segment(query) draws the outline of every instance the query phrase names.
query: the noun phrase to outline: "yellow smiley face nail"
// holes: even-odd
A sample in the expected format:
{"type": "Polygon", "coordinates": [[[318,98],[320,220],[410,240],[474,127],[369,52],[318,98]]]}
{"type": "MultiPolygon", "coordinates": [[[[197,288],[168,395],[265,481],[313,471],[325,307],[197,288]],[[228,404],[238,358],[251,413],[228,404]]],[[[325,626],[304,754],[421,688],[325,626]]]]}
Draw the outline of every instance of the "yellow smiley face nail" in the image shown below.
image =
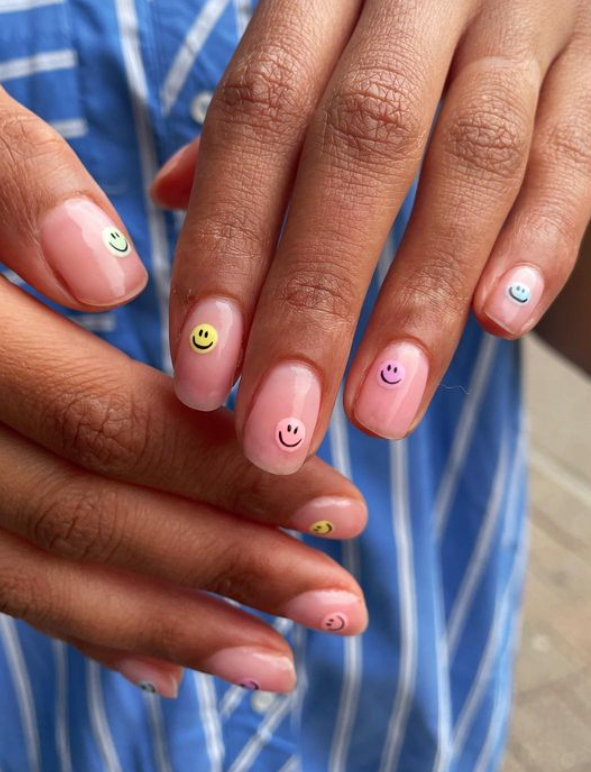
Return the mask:
{"type": "Polygon", "coordinates": [[[329,534],[334,530],[334,526],[331,522],[326,520],[322,520],[315,523],[310,527],[310,532],[319,535],[325,535],[329,534]]]}
{"type": "Polygon", "coordinates": [[[206,354],[213,350],[217,344],[218,340],[218,334],[216,329],[212,325],[204,323],[199,325],[192,330],[190,337],[190,343],[193,350],[199,354],[206,354]]]}
{"type": "Polygon", "coordinates": [[[110,252],[116,256],[121,257],[127,256],[131,251],[131,245],[122,232],[114,227],[110,226],[102,230],[102,238],[105,245],[110,252]]]}

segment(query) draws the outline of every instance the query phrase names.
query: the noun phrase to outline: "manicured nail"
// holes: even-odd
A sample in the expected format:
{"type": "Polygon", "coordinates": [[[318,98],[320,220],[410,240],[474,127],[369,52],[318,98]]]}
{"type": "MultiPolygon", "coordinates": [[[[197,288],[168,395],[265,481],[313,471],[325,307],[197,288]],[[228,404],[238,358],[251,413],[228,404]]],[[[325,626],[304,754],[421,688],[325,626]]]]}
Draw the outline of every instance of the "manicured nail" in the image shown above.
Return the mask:
{"type": "Polygon", "coordinates": [[[517,335],[526,330],[535,312],[544,291],[544,278],[538,269],[529,265],[522,265],[509,270],[499,281],[496,287],[484,305],[484,313],[501,327],[511,334],[517,335]]]}
{"type": "Polygon", "coordinates": [[[314,535],[328,538],[343,539],[353,538],[359,534],[367,520],[367,508],[364,502],[344,497],[332,496],[324,496],[312,500],[297,510],[289,522],[289,526],[300,531],[306,531],[314,535]]]}
{"type": "Polygon", "coordinates": [[[367,610],[363,599],[349,592],[340,590],[326,590],[322,591],[310,591],[302,594],[291,600],[283,609],[282,615],[290,618],[299,623],[312,628],[339,635],[355,635],[361,633],[366,628],[368,620],[367,610]]]}
{"type": "Polygon", "coordinates": [[[227,299],[218,297],[201,300],[189,314],[182,330],[175,367],[175,387],[177,395],[182,402],[191,408],[202,411],[212,411],[223,405],[232,388],[238,365],[242,344],[243,326],[241,313],[235,303],[227,299]]]}
{"type": "Polygon", "coordinates": [[[153,185],[160,181],[160,180],[176,170],[176,169],[182,162],[185,156],[191,149],[191,143],[188,143],[177,150],[162,166],[154,179],[153,185]]]}
{"type": "Polygon", "coordinates": [[[246,647],[234,647],[215,652],[204,664],[204,670],[210,673],[249,690],[260,690],[274,692],[285,692],[293,689],[296,682],[296,674],[292,660],[285,656],[246,647]]]}
{"type": "Polygon", "coordinates": [[[321,388],[317,376],[306,366],[296,362],[279,365],[268,375],[257,395],[244,429],[244,452],[248,459],[263,470],[276,474],[290,474],[298,470],[305,461],[317,422],[320,404],[321,388]]]}
{"type": "Polygon", "coordinates": [[[61,204],[44,216],[40,225],[40,239],[45,258],[67,291],[81,303],[94,306],[104,306],[130,299],[139,293],[147,283],[147,273],[129,239],[103,210],[88,199],[72,199],[61,204]]]}
{"type": "Polygon", "coordinates": [[[379,436],[389,439],[400,439],[406,435],[416,415],[423,397],[428,374],[428,364],[427,357],[421,349],[407,341],[392,344],[382,351],[367,372],[354,406],[354,415],[359,423],[379,436]]]}
{"type": "Polygon", "coordinates": [[[116,670],[129,681],[144,691],[162,696],[166,698],[175,699],[178,695],[179,682],[171,675],[153,667],[144,661],[128,658],[117,662],[113,667],[116,670]]]}

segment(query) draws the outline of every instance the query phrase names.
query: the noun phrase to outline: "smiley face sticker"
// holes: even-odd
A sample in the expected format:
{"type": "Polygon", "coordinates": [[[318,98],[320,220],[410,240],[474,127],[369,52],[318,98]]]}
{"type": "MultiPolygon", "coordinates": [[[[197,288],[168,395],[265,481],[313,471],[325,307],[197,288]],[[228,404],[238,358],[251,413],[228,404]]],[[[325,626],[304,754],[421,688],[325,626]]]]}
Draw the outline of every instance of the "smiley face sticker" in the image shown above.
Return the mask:
{"type": "Polygon", "coordinates": [[[310,532],[317,535],[327,535],[331,533],[334,529],[334,525],[330,521],[326,520],[315,522],[309,529],[310,532]]]}
{"type": "Polygon", "coordinates": [[[193,329],[190,335],[190,345],[194,352],[198,354],[206,354],[213,350],[216,346],[218,341],[218,334],[216,329],[212,325],[205,323],[197,326],[193,329]]]}
{"type": "Polygon", "coordinates": [[[276,441],[280,448],[287,452],[295,452],[303,442],[306,436],[306,430],[304,424],[296,418],[291,417],[282,420],[277,425],[275,435],[276,441]]]}
{"type": "Polygon", "coordinates": [[[348,619],[343,613],[336,613],[326,616],[321,625],[326,632],[342,632],[348,625],[348,619]]]}
{"type": "Polygon", "coordinates": [[[531,290],[525,283],[511,283],[507,289],[507,297],[515,303],[519,305],[525,305],[531,300],[531,290]]]}
{"type": "Polygon", "coordinates": [[[129,242],[122,232],[113,226],[110,226],[102,230],[102,236],[103,242],[109,251],[114,255],[120,257],[124,257],[130,254],[132,250],[131,244],[129,242]]]}
{"type": "Polygon", "coordinates": [[[404,380],[406,373],[404,366],[398,360],[385,360],[379,366],[377,376],[378,383],[384,388],[389,389],[396,389],[404,380]]]}

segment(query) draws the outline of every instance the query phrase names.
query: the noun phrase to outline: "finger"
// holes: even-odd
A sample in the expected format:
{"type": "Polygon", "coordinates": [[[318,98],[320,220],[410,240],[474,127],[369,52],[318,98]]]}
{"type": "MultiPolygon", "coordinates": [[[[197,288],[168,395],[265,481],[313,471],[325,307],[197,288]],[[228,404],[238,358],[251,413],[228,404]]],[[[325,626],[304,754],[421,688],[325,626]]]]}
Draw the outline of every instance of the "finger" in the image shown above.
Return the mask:
{"type": "Polygon", "coordinates": [[[574,266],[585,230],[591,216],[591,99],[589,93],[589,81],[591,74],[591,58],[589,52],[574,42],[552,67],[544,87],[528,169],[524,184],[507,223],[499,237],[479,284],[474,300],[474,310],[482,324],[491,332],[512,338],[522,335],[535,326],[564,285],[574,266]]]}
{"type": "Polygon", "coordinates": [[[552,28],[550,39],[537,47],[539,31],[523,8],[513,6],[494,23],[492,19],[480,18],[468,32],[425,159],[418,196],[407,232],[384,285],[349,376],[345,394],[346,411],[357,425],[377,435],[391,439],[403,438],[419,420],[451,360],[468,318],[472,296],[489,254],[521,186],[528,156],[542,77],[564,40],[552,28]],[[517,42],[513,48],[506,40],[503,30],[509,29],[517,42]]]}
{"type": "Polygon", "coordinates": [[[86,474],[5,429],[0,431],[0,469],[11,469],[10,474],[0,474],[0,526],[67,560],[91,562],[145,574],[164,581],[209,591],[271,614],[288,617],[307,626],[332,631],[326,622],[338,614],[344,621],[338,632],[355,635],[366,627],[367,616],[359,586],[344,569],[328,557],[277,530],[247,521],[203,505],[190,504],[182,499],[86,474]]]}
{"type": "Polygon", "coordinates": [[[131,575],[107,570],[98,566],[86,565],[82,568],[74,563],[50,556],[8,532],[0,531],[0,608],[2,612],[21,619],[48,634],[84,640],[91,645],[113,648],[211,673],[249,688],[254,684],[268,691],[289,691],[295,684],[293,661],[288,645],[276,632],[260,621],[238,609],[204,594],[172,587],[131,575]]]}
{"type": "Polygon", "coordinates": [[[237,424],[243,436],[245,454],[256,465],[275,474],[290,474],[297,470],[320,441],[328,423],[351,343],[363,299],[383,244],[419,164],[465,13],[465,3],[388,3],[372,0],[366,3],[358,25],[326,91],[308,132],[284,234],[261,296],[250,336],[237,404],[237,424]],[[440,33],[445,21],[446,35],[440,33]]]}
{"type": "Polygon", "coordinates": [[[115,210],[68,145],[53,129],[12,99],[0,87],[0,251],[4,263],[45,296],[69,307],[88,310],[114,306],[128,301],[143,289],[147,281],[147,274],[115,210]]]}
{"type": "Polygon", "coordinates": [[[364,528],[367,510],[355,486],[325,464],[316,460],[296,479],[283,485],[252,467],[244,458],[237,442],[231,413],[223,411],[210,415],[194,413],[177,403],[169,379],[156,371],[139,364],[50,311],[6,282],[0,282],[0,328],[11,332],[0,336],[0,396],[0,421],[61,456],[98,473],[206,502],[233,513],[299,530],[314,529],[316,522],[329,521],[334,528],[327,536],[349,538],[364,528]]]}
{"type": "Polygon", "coordinates": [[[166,163],[160,170],[154,180],[150,189],[150,194],[155,203],[164,208],[182,210],[186,210],[188,206],[198,157],[200,138],[198,138],[191,143],[180,148],[166,163]]]}
{"type": "Polygon", "coordinates": [[[192,197],[177,251],[172,282],[170,329],[177,395],[187,406],[207,412],[223,405],[238,371],[245,330],[249,327],[256,301],[278,238],[301,146],[310,116],[355,21],[361,0],[342,0],[337,4],[307,0],[269,0],[261,3],[212,100],[204,127],[192,197]]]}

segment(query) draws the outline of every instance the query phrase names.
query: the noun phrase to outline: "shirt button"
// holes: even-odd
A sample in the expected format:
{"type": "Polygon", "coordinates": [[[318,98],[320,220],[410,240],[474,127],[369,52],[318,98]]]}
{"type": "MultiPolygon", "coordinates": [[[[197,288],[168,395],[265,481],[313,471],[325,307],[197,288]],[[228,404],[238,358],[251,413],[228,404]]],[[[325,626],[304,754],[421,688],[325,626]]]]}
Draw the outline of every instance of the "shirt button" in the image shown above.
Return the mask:
{"type": "Polygon", "coordinates": [[[251,706],[254,711],[260,714],[266,713],[276,699],[276,695],[272,692],[258,691],[251,697],[251,706]]]}
{"type": "Polygon", "coordinates": [[[202,124],[204,123],[207,111],[213,95],[211,92],[203,91],[196,95],[193,99],[190,105],[190,113],[195,122],[202,124]]]}

